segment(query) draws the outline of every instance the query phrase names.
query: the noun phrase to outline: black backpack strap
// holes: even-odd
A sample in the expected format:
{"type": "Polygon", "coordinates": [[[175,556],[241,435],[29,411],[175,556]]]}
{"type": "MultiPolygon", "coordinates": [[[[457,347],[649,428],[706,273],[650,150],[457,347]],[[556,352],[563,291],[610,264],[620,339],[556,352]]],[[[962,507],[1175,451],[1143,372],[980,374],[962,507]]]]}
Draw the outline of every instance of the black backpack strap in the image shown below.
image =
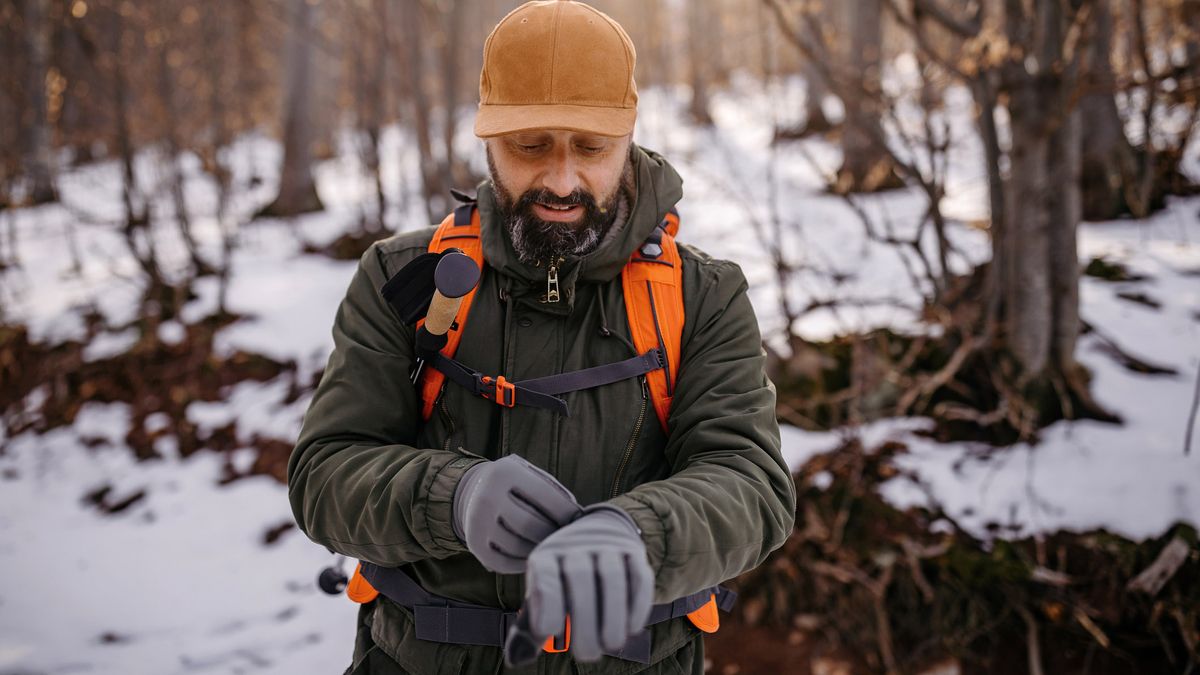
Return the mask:
{"type": "Polygon", "coordinates": [[[527,389],[547,394],[562,394],[601,386],[636,377],[665,367],[661,349],[652,349],[641,355],[622,361],[570,372],[522,381],[516,384],[527,389]]]}
{"type": "Polygon", "coordinates": [[[454,226],[458,227],[469,226],[471,223],[473,211],[475,207],[474,201],[468,203],[464,203],[455,208],[454,213],[454,226]]]}
{"type": "Polygon", "coordinates": [[[476,395],[481,396],[506,407],[512,407],[518,404],[531,406],[555,411],[565,416],[569,416],[567,404],[562,399],[552,395],[528,389],[518,383],[507,382],[504,378],[487,376],[453,359],[448,358],[438,352],[427,364],[443,373],[447,378],[476,395]]]}
{"type": "Polygon", "coordinates": [[[502,377],[487,376],[458,361],[433,350],[422,349],[420,353],[430,366],[444,374],[446,378],[471,392],[504,406],[526,405],[551,410],[569,417],[568,405],[558,395],[601,386],[636,377],[665,367],[661,349],[652,349],[641,355],[618,362],[560,374],[511,383],[502,377]]]}

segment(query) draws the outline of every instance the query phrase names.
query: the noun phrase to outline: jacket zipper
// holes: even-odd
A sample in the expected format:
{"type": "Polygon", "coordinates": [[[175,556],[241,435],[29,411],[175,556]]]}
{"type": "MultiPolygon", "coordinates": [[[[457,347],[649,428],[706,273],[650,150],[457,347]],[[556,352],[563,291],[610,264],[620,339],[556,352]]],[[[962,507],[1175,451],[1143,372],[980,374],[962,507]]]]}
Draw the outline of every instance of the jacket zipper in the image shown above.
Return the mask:
{"type": "MultiPolygon", "coordinates": [[[[561,298],[558,275],[559,267],[566,259],[559,256],[557,259],[551,259],[547,274],[547,289],[546,293],[541,299],[541,303],[555,303],[559,302],[561,298]]],[[[536,266],[540,266],[540,263],[536,266]]]]}
{"type": "Polygon", "coordinates": [[[644,423],[648,404],[648,397],[645,377],[641,377],[642,399],[641,408],[633,431],[615,475],[610,498],[614,498],[618,496],[623,474],[630,460],[644,423]]]}
{"type": "Polygon", "coordinates": [[[549,267],[547,278],[547,287],[546,302],[551,303],[559,302],[560,298],[558,275],[558,268],[555,263],[549,267]]]}

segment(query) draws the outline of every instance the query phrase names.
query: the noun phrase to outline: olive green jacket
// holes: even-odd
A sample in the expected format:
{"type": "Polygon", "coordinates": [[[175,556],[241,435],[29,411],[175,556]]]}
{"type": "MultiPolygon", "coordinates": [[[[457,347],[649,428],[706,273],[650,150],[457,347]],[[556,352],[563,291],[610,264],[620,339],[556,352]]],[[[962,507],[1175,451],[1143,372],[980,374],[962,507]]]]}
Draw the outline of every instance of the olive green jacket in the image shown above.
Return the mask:
{"type": "MultiPolygon", "coordinates": [[[[385,566],[402,566],[430,592],[477,604],[517,610],[523,598],[523,576],[488,573],[467,551],[452,529],[452,498],[461,475],[477,462],[517,453],[556,476],[585,506],[607,500],[629,513],[640,527],[656,582],[654,602],[665,602],[722,582],[758,565],[786,539],[794,523],[795,487],[780,452],[774,388],[764,373],[764,351],[740,268],[682,244],[685,322],[668,434],[661,429],[642,377],[565,395],[570,417],[531,407],[504,408],[448,382],[428,423],[421,423],[419,393],[410,382],[414,333],[381,298],[379,290],[390,276],[427,248],[432,228],[384,239],[366,251],[337,314],[333,330],[335,348],[308,411],[289,466],[289,496],[299,526],[311,539],[339,553],[385,566]]],[[[659,155],[635,148],[636,197],[624,225],[612,228],[595,252],[559,270],[560,302],[545,303],[546,271],[520,263],[496,218],[495,196],[486,182],[477,194],[486,264],[456,358],[482,372],[518,381],[623,360],[633,355],[620,278],[621,267],[682,195],[681,178],[659,155]]],[[[381,661],[393,666],[388,673],[497,673],[502,669],[499,649],[423,642],[414,638],[409,611],[381,598],[360,611],[359,672],[375,672],[381,661]]],[[[685,618],[654,626],[651,673],[702,669],[702,642],[685,618]]],[[[567,654],[543,654],[529,673],[632,673],[646,666],[607,657],[595,664],[575,664],[567,654]]]]}

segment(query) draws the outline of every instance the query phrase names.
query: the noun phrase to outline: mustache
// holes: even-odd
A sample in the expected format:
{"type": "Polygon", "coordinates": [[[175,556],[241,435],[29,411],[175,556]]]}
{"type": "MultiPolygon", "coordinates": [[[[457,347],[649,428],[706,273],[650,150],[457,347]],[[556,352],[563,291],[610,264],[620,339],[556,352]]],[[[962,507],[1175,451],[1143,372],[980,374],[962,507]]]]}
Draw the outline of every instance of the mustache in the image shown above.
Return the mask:
{"type": "Polygon", "coordinates": [[[516,206],[518,211],[530,208],[535,203],[539,203],[552,206],[571,206],[580,205],[590,212],[606,213],[607,209],[602,208],[597,205],[594,197],[586,191],[578,188],[566,196],[560,196],[547,189],[529,190],[522,194],[516,206]]]}

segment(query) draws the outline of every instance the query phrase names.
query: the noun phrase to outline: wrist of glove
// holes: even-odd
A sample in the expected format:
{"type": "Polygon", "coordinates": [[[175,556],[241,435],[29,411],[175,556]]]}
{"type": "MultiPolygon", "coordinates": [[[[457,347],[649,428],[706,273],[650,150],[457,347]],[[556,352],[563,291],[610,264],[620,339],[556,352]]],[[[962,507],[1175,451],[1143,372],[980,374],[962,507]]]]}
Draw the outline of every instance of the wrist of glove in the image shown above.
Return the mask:
{"type": "Polygon", "coordinates": [[[526,560],[535,547],[551,534],[578,517],[581,509],[572,493],[552,476],[519,456],[509,455],[498,460],[477,464],[464,474],[455,492],[452,509],[454,530],[460,539],[485,568],[501,574],[516,574],[526,570],[526,560]]]}
{"type": "Polygon", "coordinates": [[[630,516],[615,506],[599,504],[587,507],[576,520],[545,538],[529,556],[526,569],[526,610],[530,630],[538,641],[563,632],[568,614],[571,622],[570,652],[580,662],[596,661],[605,651],[618,652],[629,638],[643,629],[651,611],[654,578],[638,528],[630,516]]]}

